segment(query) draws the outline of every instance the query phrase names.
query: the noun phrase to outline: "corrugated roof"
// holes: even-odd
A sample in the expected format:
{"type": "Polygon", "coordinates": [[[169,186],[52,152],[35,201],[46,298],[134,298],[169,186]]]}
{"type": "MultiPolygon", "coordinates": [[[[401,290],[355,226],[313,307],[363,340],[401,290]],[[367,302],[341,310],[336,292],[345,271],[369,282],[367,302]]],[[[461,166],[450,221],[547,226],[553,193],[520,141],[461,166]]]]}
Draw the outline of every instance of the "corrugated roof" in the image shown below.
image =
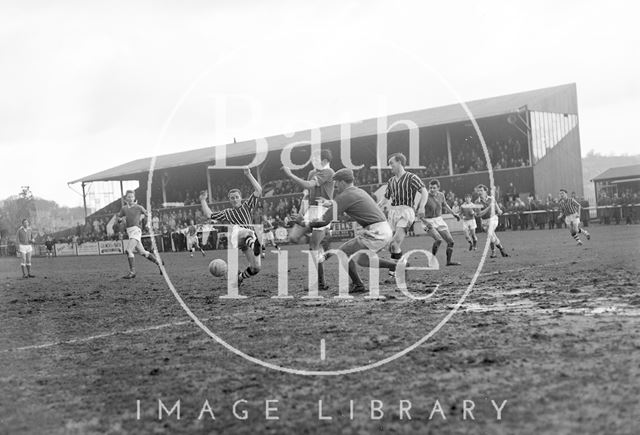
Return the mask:
{"type": "Polygon", "coordinates": [[[631,177],[640,177],[640,163],[635,165],[623,166],[618,167],[610,168],[601,174],[595,177],[590,181],[597,181],[609,179],[613,179],[631,177]]]}
{"type": "MultiPolygon", "coordinates": [[[[577,113],[576,102],[576,88],[575,83],[557,86],[467,102],[467,106],[475,118],[482,118],[514,112],[526,105],[530,110],[553,111],[560,113],[577,113]]],[[[445,106],[387,116],[386,127],[399,120],[411,120],[419,127],[448,124],[468,120],[468,116],[459,103],[445,106]]],[[[151,157],[129,162],[70,182],[69,184],[81,182],[123,180],[132,179],[149,172],[151,157]]],[[[214,161],[214,146],[204,148],[158,156],[156,160],[155,171],[189,165],[210,163],[214,161]]],[[[269,145],[269,151],[278,151],[294,141],[306,140],[310,139],[310,130],[296,132],[293,136],[278,135],[266,138],[269,145]]],[[[351,137],[363,137],[377,134],[379,117],[351,123],[351,137]]],[[[223,145],[227,148],[227,157],[235,157],[255,154],[256,150],[255,140],[223,145]]],[[[320,128],[322,143],[340,140],[340,124],[320,128]]]]}

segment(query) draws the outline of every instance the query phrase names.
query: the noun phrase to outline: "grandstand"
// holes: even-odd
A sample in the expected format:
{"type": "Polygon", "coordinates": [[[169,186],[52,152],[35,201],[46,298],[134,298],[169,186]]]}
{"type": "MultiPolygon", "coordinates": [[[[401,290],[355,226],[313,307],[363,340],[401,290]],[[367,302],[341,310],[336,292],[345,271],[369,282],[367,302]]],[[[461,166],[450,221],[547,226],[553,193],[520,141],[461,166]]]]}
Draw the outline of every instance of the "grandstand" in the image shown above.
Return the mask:
{"type": "MultiPolygon", "coordinates": [[[[582,174],[576,84],[568,84],[468,102],[468,107],[478,123],[489,152],[498,196],[514,193],[525,199],[530,195],[543,198],[563,187],[582,197],[582,174]]],[[[487,165],[478,136],[461,104],[450,105],[355,122],[348,125],[349,135],[345,143],[345,126],[336,125],[319,128],[321,147],[331,149],[334,155],[334,170],[348,164],[365,165],[356,172],[357,184],[367,186],[371,193],[390,176],[385,167],[387,155],[393,152],[404,152],[409,158],[409,163],[422,178],[438,177],[444,190],[459,197],[479,183],[489,184],[487,165]]],[[[201,218],[196,202],[199,191],[208,189],[213,211],[225,206],[226,192],[232,186],[243,186],[246,194],[250,189],[239,170],[209,168],[216,164],[216,146],[158,156],[155,165],[151,197],[152,207],[158,214],[162,223],[170,225],[171,221],[201,218]]],[[[290,153],[293,164],[304,164],[309,158],[312,130],[305,130],[294,134],[267,137],[268,153],[258,164],[257,178],[266,187],[261,213],[282,221],[296,207],[301,191],[283,177],[281,156],[290,153]]],[[[70,182],[81,183],[84,193],[86,184],[110,181],[138,181],[137,198],[145,198],[151,161],[150,157],[129,162],[70,182]]],[[[242,142],[220,145],[226,153],[228,165],[238,166],[251,164],[256,156],[256,140],[242,142]]],[[[104,225],[121,204],[119,200],[87,217],[87,224],[104,225]]]]}

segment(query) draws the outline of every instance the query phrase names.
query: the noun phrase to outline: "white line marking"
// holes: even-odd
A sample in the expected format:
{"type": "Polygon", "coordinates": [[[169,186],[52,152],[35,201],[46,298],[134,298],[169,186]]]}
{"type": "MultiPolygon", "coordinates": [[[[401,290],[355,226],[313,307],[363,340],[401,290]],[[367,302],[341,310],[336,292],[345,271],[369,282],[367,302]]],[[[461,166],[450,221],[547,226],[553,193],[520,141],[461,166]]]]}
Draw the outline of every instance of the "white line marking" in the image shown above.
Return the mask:
{"type": "Polygon", "coordinates": [[[325,340],[326,339],[321,339],[320,344],[320,358],[323,362],[324,361],[326,357],[325,340]]]}
{"type": "Polygon", "coordinates": [[[41,349],[64,344],[73,344],[91,341],[97,339],[111,337],[117,335],[127,335],[161,329],[184,325],[193,323],[190,319],[189,321],[185,321],[169,323],[141,328],[136,328],[123,331],[116,331],[94,335],[87,337],[45,343],[36,345],[32,345],[9,349],[0,350],[3,353],[15,351],[19,351],[37,349],[41,349]]]}

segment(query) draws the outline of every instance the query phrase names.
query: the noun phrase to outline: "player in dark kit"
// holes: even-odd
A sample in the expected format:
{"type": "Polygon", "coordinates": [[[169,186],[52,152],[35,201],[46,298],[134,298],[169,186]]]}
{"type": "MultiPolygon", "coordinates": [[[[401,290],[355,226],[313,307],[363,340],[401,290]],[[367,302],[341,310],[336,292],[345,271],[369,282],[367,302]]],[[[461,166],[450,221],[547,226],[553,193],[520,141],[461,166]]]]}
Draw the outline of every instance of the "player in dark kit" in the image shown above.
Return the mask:
{"type": "Polygon", "coordinates": [[[141,206],[135,202],[135,192],[132,190],[127,190],[125,197],[125,204],[118,215],[118,222],[124,221],[126,225],[126,230],[129,238],[126,245],[126,250],[129,266],[129,273],[122,278],[127,279],[131,279],[136,277],[135,266],[135,260],[134,253],[137,252],[155,264],[160,268],[160,264],[154,255],[145,249],[141,241],[142,231],[140,226],[142,217],[147,215],[146,210],[141,206]]]}
{"type": "Polygon", "coordinates": [[[476,231],[477,227],[476,220],[476,211],[479,207],[472,202],[472,195],[469,193],[465,195],[465,201],[460,207],[460,213],[462,218],[463,230],[465,237],[469,244],[469,251],[473,250],[477,250],[477,238],[476,231]]]}
{"type": "Polygon", "coordinates": [[[45,241],[45,246],[47,250],[47,254],[46,252],[47,257],[52,257],[53,255],[54,242],[50,236],[47,236],[46,240],[45,241]]]}
{"type": "Polygon", "coordinates": [[[454,242],[447,225],[442,216],[443,209],[451,214],[459,221],[460,217],[450,208],[446,201],[444,193],[440,191],[440,182],[436,179],[429,181],[429,191],[423,221],[425,225],[425,229],[434,240],[432,247],[432,255],[436,255],[439,247],[444,240],[447,244],[446,253],[446,266],[452,266],[461,264],[452,261],[452,257],[454,242]]]}
{"type": "Polygon", "coordinates": [[[502,257],[507,257],[509,256],[496,235],[495,231],[498,225],[498,215],[502,213],[494,198],[488,195],[488,187],[482,184],[476,187],[476,190],[479,195],[477,202],[480,206],[481,210],[477,213],[481,218],[482,227],[490,241],[491,253],[491,258],[496,258],[495,247],[499,248],[502,257]]]}
{"type": "MultiPolygon", "coordinates": [[[[355,237],[337,248],[349,256],[363,250],[372,251],[376,253],[387,247],[393,238],[391,227],[384,215],[371,196],[363,190],[353,185],[354,179],[353,171],[347,168],[338,170],[333,177],[338,194],[335,198],[333,204],[329,207],[320,221],[311,222],[311,227],[323,227],[330,223],[334,215],[339,216],[345,213],[363,227],[355,237]]],[[[365,267],[371,267],[368,255],[361,253],[348,262],[348,272],[352,282],[351,293],[359,293],[367,291],[358,274],[356,264],[365,267]]],[[[378,259],[379,267],[395,271],[397,263],[393,261],[378,259]]]]}
{"type": "Polygon", "coordinates": [[[234,244],[237,240],[238,247],[244,254],[249,264],[245,271],[238,272],[237,283],[239,285],[245,280],[259,273],[261,269],[261,245],[253,228],[252,215],[253,210],[262,194],[262,188],[252,174],[250,168],[245,168],[244,173],[251,183],[255,191],[243,202],[240,189],[230,189],[228,196],[232,206],[221,211],[216,212],[212,212],[207,203],[208,191],[203,191],[199,197],[203,214],[209,217],[211,220],[220,222],[232,226],[229,230],[229,241],[234,244]]]}
{"type": "MultiPolygon", "coordinates": [[[[294,175],[290,168],[282,167],[285,174],[295,182],[308,191],[308,204],[302,205],[299,215],[303,217],[295,223],[289,234],[289,240],[295,243],[299,243],[309,236],[309,246],[311,251],[315,251],[318,258],[329,248],[329,243],[325,239],[330,223],[325,227],[310,228],[309,222],[320,219],[326,210],[320,203],[332,199],[334,192],[333,170],[329,167],[333,156],[330,150],[325,149],[311,156],[311,161],[314,168],[310,171],[306,180],[294,175]]],[[[318,288],[324,291],[328,288],[324,280],[324,271],[322,263],[318,263],[318,288]]]]}
{"type": "MultiPolygon", "coordinates": [[[[426,204],[428,193],[424,184],[418,176],[405,170],[406,158],[402,153],[396,153],[389,156],[388,163],[394,176],[389,179],[384,197],[391,202],[391,207],[389,211],[388,220],[394,233],[390,248],[391,258],[398,261],[402,256],[402,244],[407,234],[408,229],[414,222],[417,214],[421,220],[424,216],[424,208],[426,204]],[[420,198],[418,204],[415,204],[416,197],[419,192],[420,198]]],[[[382,201],[377,205],[382,206],[382,201]]]]}
{"type": "Polygon", "coordinates": [[[32,243],[34,243],[32,231],[29,220],[27,219],[23,219],[22,224],[17,232],[16,239],[18,246],[18,252],[20,253],[21,263],[21,267],[23,278],[34,278],[35,276],[31,274],[31,260],[33,248],[32,247],[32,243]]]}
{"type": "Polygon", "coordinates": [[[574,198],[569,198],[566,189],[560,189],[559,194],[560,198],[558,204],[562,213],[558,218],[560,221],[564,216],[565,223],[571,234],[571,235],[576,241],[579,246],[583,244],[579,237],[579,233],[584,233],[587,239],[590,240],[590,233],[582,228],[580,220],[581,207],[580,203],[574,198]]]}

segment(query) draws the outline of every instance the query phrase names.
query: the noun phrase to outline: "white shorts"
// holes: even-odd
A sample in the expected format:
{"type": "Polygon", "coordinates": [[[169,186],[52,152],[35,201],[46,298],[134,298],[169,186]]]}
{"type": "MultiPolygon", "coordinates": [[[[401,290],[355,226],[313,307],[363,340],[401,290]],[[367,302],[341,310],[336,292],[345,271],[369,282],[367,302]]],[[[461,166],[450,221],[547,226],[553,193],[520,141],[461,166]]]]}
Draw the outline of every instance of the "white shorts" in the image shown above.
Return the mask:
{"type": "Polygon", "coordinates": [[[442,216],[437,216],[439,217],[431,218],[426,218],[425,221],[427,231],[434,229],[441,231],[448,230],[448,227],[444,220],[442,216]]]}
{"type": "Polygon", "coordinates": [[[274,243],[275,243],[275,237],[273,231],[267,231],[269,232],[264,232],[262,236],[263,244],[268,241],[274,243]]]}
{"type": "Polygon", "coordinates": [[[477,228],[477,224],[475,219],[464,220],[464,218],[462,221],[463,231],[471,230],[475,231],[477,228]]]}
{"type": "Polygon", "coordinates": [[[28,254],[32,253],[33,249],[31,245],[27,245],[19,244],[18,251],[22,254],[28,254]]]}
{"type": "Polygon", "coordinates": [[[578,213],[574,213],[565,217],[565,224],[568,226],[574,225],[578,226],[580,223],[580,217],[578,213]]]}
{"type": "Polygon", "coordinates": [[[141,242],[142,231],[139,227],[135,226],[131,227],[126,228],[126,229],[129,239],[136,240],[139,242],[141,242]]]}
{"type": "Polygon", "coordinates": [[[187,246],[190,247],[194,245],[199,245],[199,241],[197,235],[191,236],[187,235],[187,246]]]}
{"type": "Polygon", "coordinates": [[[499,220],[498,221],[498,216],[494,216],[488,219],[482,219],[481,222],[483,231],[487,232],[488,233],[494,233],[496,228],[497,228],[499,220]]]}
{"type": "MultiPolygon", "coordinates": [[[[304,214],[303,219],[306,226],[308,226],[310,222],[314,222],[321,221],[328,208],[323,206],[315,205],[311,205],[304,214]]],[[[313,228],[314,231],[323,231],[331,226],[329,224],[326,226],[317,228],[313,228]]]]}
{"type": "Polygon", "coordinates": [[[415,211],[412,207],[406,206],[392,206],[389,211],[388,217],[388,221],[393,231],[394,229],[401,228],[407,228],[411,226],[415,220],[415,211]]]}
{"type": "Polygon", "coordinates": [[[393,232],[389,223],[387,222],[379,222],[370,225],[357,231],[355,239],[361,247],[369,249],[377,253],[387,247],[393,238],[393,232]]]}
{"type": "Polygon", "coordinates": [[[233,225],[230,229],[228,233],[228,245],[239,250],[244,251],[248,249],[247,243],[247,239],[252,237],[257,238],[255,231],[247,228],[236,225],[233,225]]]}

